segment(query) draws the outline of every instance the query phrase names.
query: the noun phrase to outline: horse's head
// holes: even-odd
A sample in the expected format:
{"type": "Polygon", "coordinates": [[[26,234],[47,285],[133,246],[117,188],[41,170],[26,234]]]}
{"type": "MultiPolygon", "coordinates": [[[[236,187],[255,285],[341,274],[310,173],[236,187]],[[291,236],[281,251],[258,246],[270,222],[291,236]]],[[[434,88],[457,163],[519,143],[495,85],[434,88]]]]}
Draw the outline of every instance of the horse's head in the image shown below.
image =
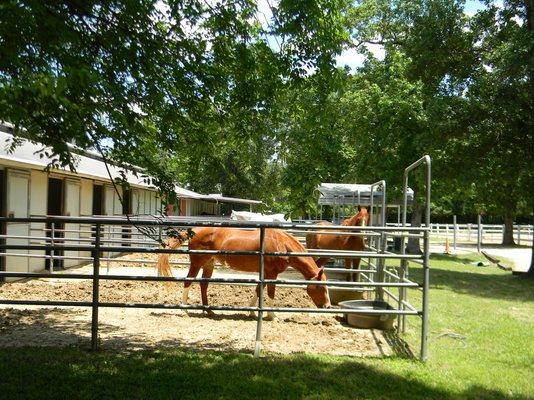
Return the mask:
{"type": "MultiPolygon", "coordinates": [[[[327,286],[323,285],[319,285],[309,284],[307,287],[307,292],[316,306],[319,308],[330,308],[331,305],[327,286]]],[[[320,268],[317,276],[311,279],[313,280],[322,281],[326,281],[326,275],[323,268],[320,268]]]]}
{"type": "Polygon", "coordinates": [[[190,239],[194,236],[194,231],[191,229],[181,229],[167,228],[167,234],[168,238],[165,243],[165,246],[174,249],[180,246],[184,242],[190,239]]]}
{"type": "Polygon", "coordinates": [[[367,226],[369,222],[369,216],[367,208],[365,207],[358,206],[358,213],[353,217],[354,221],[352,225],[357,226],[367,226]]]}

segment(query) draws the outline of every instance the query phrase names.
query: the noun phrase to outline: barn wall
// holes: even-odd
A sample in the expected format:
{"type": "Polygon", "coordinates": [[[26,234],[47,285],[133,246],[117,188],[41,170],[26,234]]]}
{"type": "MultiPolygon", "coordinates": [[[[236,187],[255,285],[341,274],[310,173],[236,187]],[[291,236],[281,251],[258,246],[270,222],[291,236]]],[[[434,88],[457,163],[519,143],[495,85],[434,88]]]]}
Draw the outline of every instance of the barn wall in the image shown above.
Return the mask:
{"type": "MultiPolygon", "coordinates": [[[[28,217],[29,213],[30,179],[30,172],[27,170],[19,170],[10,168],[6,170],[6,181],[7,185],[6,196],[6,212],[8,216],[21,217],[28,217]]],[[[6,270],[16,272],[28,272],[29,266],[29,259],[24,257],[18,257],[8,256],[6,259],[6,270]]],[[[17,236],[25,236],[29,235],[29,223],[7,223],[6,230],[6,235],[17,236]]],[[[28,243],[27,239],[6,238],[6,244],[11,245],[23,245],[28,243]]],[[[28,250],[18,250],[10,252],[21,254],[27,254],[28,250]]]]}
{"type": "MultiPolygon", "coordinates": [[[[30,216],[46,216],[47,212],[48,175],[44,172],[35,170],[30,171],[30,194],[29,198],[30,216]]],[[[34,272],[43,270],[45,267],[45,258],[31,258],[28,260],[29,266],[29,271],[34,272]]],[[[46,236],[45,228],[47,224],[43,223],[30,223],[30,235],[35,236],[42,237],[46,236]]],[[[29,253],[39,255],[45,255],[45,251],[39,250],[30,250],[29,253]]]]}
{"type": "MultiPolygon", "coordinates": [[[[39,217],[47,215],[48,185],[49,174],[37,169],[12,166],[13,162],[9,161],[0,167],[5,170],[6,190],[4,194],[6,205],[6,214],[18,217],[39,217]]],[[[93,187],[95,183],[93,179],[77,177],[71,174],[54,172],[52,176],[64,180],[65,184],[63,214],[73,216],[91,216],[93,208],[93,187]]],[[[156,213],[161,207],[161,203],[156,191],[142,188],[132,188],[132,213],[139,215],[148,215],[156,213]]],[[[33,272],[42,271],[45,267],[45,258],[6,257],[5,263],[7,271],[33,272]]],[[[45,223],[11,223],[6,226],[6,234],[13,236],[23,236],[46,237],[45,223]]],[[[103,195],[104,208],[103,212],[107,215],[122,215],[122,206],[114,188],[104,181],[96,181],[104,184],[103,195]]],[[[91,225],[65,224],[65,230],[72,230],[77,232],[65,232],[65,237],[73,239],[91,239],[91,225]]],[[[36,250],[17,250],[11,252],[44,256],[46,251],[36,250]]],[[[65,256],[90,257],[90,252],[70,251],[65,251],[65,256]]],[[[27,239],[8,238],[6,244],[29,244],[27,239]]],[[[70,267],[85,263],[83,260],[65,260],[64,267],[70,267]]],[[[118,226],[112,233],[112,238],[119,239],[123,236],[122,227],[118,226]]],[[[89,243],[74,240],[66,243],[83,245],[89,243]]],[[[37,239],[31,243],[45,242],[37,239]]]]}
{"type": "MultiPolygon", "coordinates": [[[[87,179],[82,178],[80,182],[80,216],[91,216],[93,211],[93,187],[94,183],[93,180],[87,179]]],[[[85,239],[91,239],[91,225],[80,225],[80,238],[85,239]]],[[[80,251],[79,254],[82,257],[91,257],[91,252],[87,251],[80,251]]],[[[88,244],[88,242],[80,242],[81,245],[88,244]]],[[[80,261],[79,263],[84,263],[84,261],[80,261]]]]}
{"type": "MultiPolygon", "coordinates": [[[[75,217],[80,216],[81,190],[81,181],[70,177],[65,179],[65,189],[64,210],[64,214],[68,216],[75,217]]],[[[65,238],[76,239],[80,238],[79,232],[80,228],[80,224],[74,223],[65,224],[65,238]],[[75,232],[68,232],[70,231],[77,231],[75,232]]],[[[71,267],[80,264],[80,260],[65,260],[64,267],[71,267]]],[[[79,251],[75,250],[71,250],[69,251],[65,251],[65,256],[69,257],[80,257],[79,251]]],[[[81,243],[75,240],[67,242],[67,244],[74,245],[81,243]]]]}

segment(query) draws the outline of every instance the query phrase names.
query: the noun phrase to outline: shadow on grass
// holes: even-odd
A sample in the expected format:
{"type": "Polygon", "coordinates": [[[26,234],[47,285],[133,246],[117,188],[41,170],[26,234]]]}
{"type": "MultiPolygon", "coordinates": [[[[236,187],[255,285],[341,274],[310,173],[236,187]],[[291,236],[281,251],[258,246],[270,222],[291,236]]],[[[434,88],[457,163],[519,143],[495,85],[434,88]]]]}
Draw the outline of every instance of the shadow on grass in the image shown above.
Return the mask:
{"type": "MultiPolygon", "coordinates": [[[[401,373],[393,374],[370,366],[366,363],[347,359],[328,360],[324,358],[304,356],[255,358],[238,353],[204,352],[177,350],[163,351],[109,352],[90,353],[70,348],[64,349],[48,348],[34,349],[23,348],[19,349],[5,349],[0,354],[0,391],[3,399],[38,398],[120,399],[125,398],[233,399],[248,398],[280,399],[284,398],[373,399],[511,399],[508,394],[478,386],[472,386],[458,392],[447,390],[447,381],[430,385],[401,373]]],[[[527,399],[514,395],[514,399],[527,399]]]]}
{"type": "Polygon", "coordinates": [[[383,331],[384,338],[393,351],[395,355],[399,357],[408,359],[413,360],[417,360],[416,356],[406,341],[401,337],[397,334],[396,330],[392,330],[388,331],[383,331]]]}

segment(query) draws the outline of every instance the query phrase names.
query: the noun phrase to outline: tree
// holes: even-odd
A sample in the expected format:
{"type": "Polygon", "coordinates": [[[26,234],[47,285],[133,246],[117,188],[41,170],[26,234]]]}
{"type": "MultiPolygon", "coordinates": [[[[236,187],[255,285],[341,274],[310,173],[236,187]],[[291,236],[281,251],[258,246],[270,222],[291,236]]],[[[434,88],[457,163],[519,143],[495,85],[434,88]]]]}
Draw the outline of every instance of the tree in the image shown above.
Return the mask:
{"type": "Polygon", "coordinates": [[[473,29],[477,34],[477,44],[476,49],[480,58],[467,94],[470,103],[471,125],[463,140],[464,153],[472,160],[469,170],[473,179],[476,175],[476,191],[479,202],[488,210],[503,216],[505,224],[504,244],[514,244],[513,235],[513,224],[515,216],[518,212],[525,214],[532,213],[532,192],[534,188],[534,153],[532,85],[532,45],[534,36],[527,20],[527,3],[518,1],[506,1],[502,8],[490,6],[476,15],[473,22],[473,29]]]}
{"type": "MultiPolygon", "coordinates": [[[[244,0],[203,1],[147,0],[136,2],[120,2],[108,0],[43,2],[36,0],[9,0],[0,4],[0,116],[13,124],[18,135],[50,147],[56,165],[75,167],[68,142],[84,149],[97,149],[110,161],[125,167],[132,163],[138,165],[155,178],[155,183],[168,194],[179,179],[194,176],[198,164],[207,161],[217,168],[234,164],[236,170],[256,162],[254,153],[271,135],[264,129],[256,129],[271,114],[275,94],[283,83],[300,79],[311,69],[327,72],[347,35],[343,17],[348,1],[309,1],[303,11],[295,1],[272,2],[273,18],[267,25],[260,23],[255,2],[244,0]],[[218,158],[205,155],[228,144],[235,152],[218,158]],[[250,145],[250,152],[243,158],[238,154],[250,145]],[[278,47],[271,45],[276,40],[282,41],[278,47]]],[[[253,186],[257,176],[248,182],[253,186]]],[[[262,152],[263,157],[269,157],[269,152],[262,152]]],[[[207,171],[211,180],[213,169],[207,171]]]]}

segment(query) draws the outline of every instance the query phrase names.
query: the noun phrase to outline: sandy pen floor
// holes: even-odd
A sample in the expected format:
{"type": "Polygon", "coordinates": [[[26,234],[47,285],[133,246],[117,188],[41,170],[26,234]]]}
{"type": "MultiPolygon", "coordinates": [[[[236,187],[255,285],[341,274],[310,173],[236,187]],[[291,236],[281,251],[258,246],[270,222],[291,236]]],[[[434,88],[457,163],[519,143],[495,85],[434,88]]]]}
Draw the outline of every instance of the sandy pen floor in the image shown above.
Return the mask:
{"type": "MultiPolygon", "coordinates": [[[[212,318],[200,311],[193,311],[188,314],[181,310],[100,308],[99,329],[101,344],[104,348],[141,348],[159,346],[170,346],[253,351],[257,320],[244,312],[217,312],[212,318]]],[[[263,321],[262,345],[265,352],[284,353],[301,352],[361,356],[379,356],[392,354],[391,335],[378,330],[364,330],[351,328],[343,323],[341,316],[314,314],[278,313],[276,321],[263,321]]],[[[91,309],[74,307],[0,306],[0,347],[13,346],[57,346],[78,345],[89,346],[91,330],[91,309]]],[[[64,300],[90,301],[92,292],[92,281],[88,280],[34,279],[0,284],[0,299],[64,300]]],[[[105,302],[153,303],[177,304],[181,297],[182,285],[153,282],[108,281],[100,280],[100,301],[105,302]]],[[[229,305],[246,306],[253,294],[254,286],[213,285],[209,286],[209,301],[211,305],[229,305]]],[[[295,307],[314,307],[305,290],[296,288],[277,288],[274,306],[295,307]]],[[[111,274],[155,275],[154,268],[113,262],[110,268],[111,274]]],[[[190,292],[190,304],[200,304],[199,285],[194,284],[190,292]]],[[[88,273],[92,266],[86,266],[64,272],[88,273]]],[[[175,275],[184,275],[187,269],[175,268],[175,275]]],[[[224,276],[226,269],[218,269],[213,276],[224,276]]]]}

